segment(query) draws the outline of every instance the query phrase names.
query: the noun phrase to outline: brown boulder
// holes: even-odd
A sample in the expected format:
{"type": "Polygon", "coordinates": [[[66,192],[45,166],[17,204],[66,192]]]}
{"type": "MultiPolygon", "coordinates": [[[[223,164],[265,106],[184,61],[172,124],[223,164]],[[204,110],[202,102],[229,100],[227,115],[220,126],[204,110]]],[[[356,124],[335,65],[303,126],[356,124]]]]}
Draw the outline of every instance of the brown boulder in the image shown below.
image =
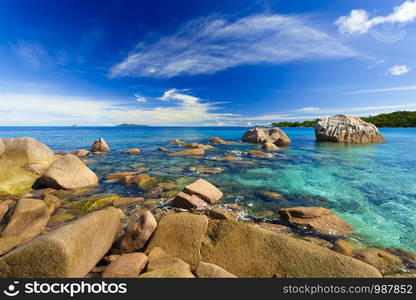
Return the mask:
{"type": "Polygon", "coordinates": [[[171,141],[170,140],[170,144],[182,144],[186,142],[184,142],[179,139],[175,139],[171,141]]]}
{"type": "Polygon", "coordinates": [[[282,219],[301,228],[320,234],[332,236],[345,236],[350,235],[353,231],[352,226],[328,209],[320,207],[292,207],[292,208],[279,209],[279,213],[282,219]]]}
{"type": "Polygon", "coordinates": [[[237,213],[232,212],[222,209],[218,208],[214,208],[208,211],[208,215],[211,219],[222,220],[230,220],[234,221],[237,219],[238,215],[237,213]]]}
{"type": "Polygon", "coordinates": [[[184,193],[191,195],[195,195],[210,204],[220,201],[223,196],[223,193],[217,188],[213,185],[207,181],[203,179],[198,179],[198,180],[186,186],[183,190],[184,193]]]}
{"type": "Polygon", "coordinates": [[[175,207],[187,209],[200,209],[207,206],[207,203],[198,197],[194,195],[190,195],[183,192],[179,192],[172,202],[172,205],[175,207]]]}
{"type": "Polygon", "coordinates": [[[272,155],[258,150],[250,150],[252,151],[248,151],[248,154],[252,157],[256,158],[260,158],[267,159],[272,157],[272,155]]]}
{"type": "Polygon", "coordinates": [[[146,269],[146,273],[141,274],[138,278],[196,278],[191,272],[191,268],[189,264],[180,259],[173,257],[165,252],[161,248],[155,247],[149,254],[149,262],[146,269]]]}
{"type": "Polygon", "coordinates": [[[78,188],[94,186],[98,184],[98,178],[76,155],[68,154],[63,156],[52,163],[46,172],[39,180],[37,184],[40,186],[46,186],[59,189],[76,189],[78,188]]]}
{"type": "Polygon", "coordinates": [[[210,145],[205,145],[197,143],[193,142],[195,143],[187,143],[183,145],[183,147],[197,149],[201,149],[205,150],[209,149],[213,149],[214,147],[210,145]]]}
{"type": "Polygon", "coordinates": [[[378,269],[381,273],[385,274],[389,274],[396,273],[400,269],[404,267],[402,260],[394,255],[383,250],[374,248],[368,248],[366,249],[360,250],[355,253],[354,257],[364,262],[373,266],[378,269]]]}
{"type": "Polygon", "coordinates": [[[366,122],[355,116],[343,115],[336,115],[334,116],[318,118],[315,128],[316,139],[319,141],[341,142],[348,143],[356,143],[363,144],[384,142],[385,140],[375,125],[366,122]]]}
{"type": "Polygon", "coordinates": [[[239,277],[257,278],[262,277],[351,277],[359,278],[368,277],[381,277],[380,272],[372,266],[350,257],[345,256],[305,241],[250,225],[226,220],[209,220],[206,216],[187,213],[177,213],[163,217],[159,223],[158,227],[146,250],[146,254],[156,247],[160,247],[172,255],[188,263],[195,269],[201,261],[214,264],[239,277]]]}
{"type": "Polygon", "coordinates": [[[118,257],[107,266],[102,274],[102,278],[136,278],[145,267],[148,261],[148,257],[143,253],[131,253],[129,254],[124,254],[118,257]]]}
{"type": "Polygon", "coordinates": [[[151,186],[155,185],[158,181],[155,177],[150,176],[146,174],[139,174],[133,178],[133,182],[138,186],[143,189],[146,189],[150,187],[151,186]]]}
{"type": "Polygon", "coordinates": [[[14,206],[16,202],[17,201],[11,200],[5,200],[0,203],[0,225],[4,216],[6,215],[10,208],[14,206]]]}
{"type": "Polygon", "coordinates": [[[150,211],[147,211],[140,215],[140,216],[136,221],[132,223],[128,226],[127,231],[121,240],[119,248],[120,248],[122,252],[134,252],[143,248],[152,235],[155,230],[157,226],[157,222],[153,215],[150,211]]]}
{"type": "Polygon", "coordinates": [[[0,236],[0,255],[1,255],[26,242],[41,234],[44,230],[46,225],[48,222],[50,215],[48,208],[42,200],[28,199],[20,199],[17,204],[11,217],[7,225],[2,232],[0,236]]]}
{"type": "Polygon", "coordinates": [[[216,265],[209,263],[204,262],[200,261],[195,271],[195,273],[198,278],[237,278],[236,276],[228,272],[222,268],[216,265]]]}
{"type": "Polygon", "coordinates": [[[110,148],[106,141],[102,138],[98,138],[100,139],[95,140],[92,145],[91,150],[91,152],[109,152],[110,150],[110,148]]]}
{"type": "Polygon", "coordinates": [[[122,216],[121,210],[111,207],[90,213],[56,229],[40,236],[8,253],[0,258],[0,278],[42,278],[46,277],[53,278],[76,278],[85,277],[88,273],[107,252],[110,248],[121,225],[120,221],[122,216]]]}
{"type": "Polygon", "coordinates": [[[195,172],[199,173],[214,174],[218,174],[223,172],[225,170],[222,168],[210,168],[202,166],[193,166],[189,168],[189,170],[195,172]]]}
{"type": "Polygon", "coordinates": [[[161,151],[168,151],[168,149],[163,147],[159,147],[158,150],[161,151]]]}
{"type": "Polygon", "coordinates": [[[266,128],[256,127],[249,130],[243,135],[242,140],[243,142],[247,142],[261,144],[269,142],[274,144],[277,146],[287,146],[291,142],[289,138],[281,129],[277,128],[266,128]]]}
{"type": "Polygon", "coordinates": [[[90,151],[83,149],[78,149],[80,150],[75,150],[72,154],[78,157],[85,157],[89,155],[90,151]]]}
{"type": "Polygon", "coordinates": [[[198,149],[190,149],[182,151],[176,152],[169,154],[171,156],[195,156],[204,155],[206,150],[197,148],[198,149]]]}
{"type": "Polygon", "coordinates": [[[225,141],[222,139],[218,137],[214,137],[210,139],[209,142],[212,143],[225,145],[231,143],[226,141],[225,141]]]}
{"type": "Polygon", "coordinates": [[[353,254],[353,248],[351,244],[345,240],[341,239],[339,239],[334,243],[333,248],[333,250],[337,252],[348,256],[352,256],[353,254]]]}

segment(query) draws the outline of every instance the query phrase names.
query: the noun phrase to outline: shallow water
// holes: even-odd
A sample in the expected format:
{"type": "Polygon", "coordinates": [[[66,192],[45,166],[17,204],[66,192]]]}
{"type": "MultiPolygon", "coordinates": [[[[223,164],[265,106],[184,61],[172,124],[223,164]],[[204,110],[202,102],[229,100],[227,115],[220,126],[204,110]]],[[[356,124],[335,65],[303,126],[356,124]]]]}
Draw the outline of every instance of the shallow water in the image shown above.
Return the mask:
{"type": "MultiPolygon", "coordinates": [[[[56,151],[62,150],[71,151],[81,148],[89,149],[92,141],[98,137],[106,138],[113,151],[109,154],[93,157],[95,162],[89,165],[102,179],[107,173],[132,170],[142,164],[149,169],[148,174],[170,181],[176,181],[184,185],[194,178],[203,177],[215,184],[226,193],[224,202],[245,205],[253,215],[275,218],[278,208],[302,205],[329,207],[355,227],[354,238],[365,243],[380,246],[394,246],[416,251],[416,143],[416,129],[381,129],[382,133],[387,139],[386,143],[368,146],[347,146],[328,143],[315,143],[313,128],[289,128],[283,129],[293,141],[290,147],[274,154],[274,158],[267,160],[250,158],[244,152],[259,146],[238,142],[246,128],[122,127],[0,127],[0,138],[28,136],[38,139],[56,151]],[[166,153],[157,151],[157,147],[165,147],[171,150],[179,151],[180,147],[168,144],[173,138],[204,143],[213,135],[236,142],[230,145],[218,145],[203,158],[168,157],[166,153]],[[224,173],[213,175],[200,175],[190,171],[189,167],[199,165],[225,168],[224,173]],[[254,164],[217,161],[216,158],[230,154],[238,155],[243,160],[256,162],[254,164]],[[275,200],[264,196],[263,191],[272,191],[283,195],[285,199],[275,200]],[[141,148],[144,154],[128,156],[121,151],[130,148],[141,148]]],[[[106,183],[102,180],[100,189],[104,192],[117,193],[121,195],[138,196],[144,193],[136,187],[127,187],[119,183],[106,183]]]]}

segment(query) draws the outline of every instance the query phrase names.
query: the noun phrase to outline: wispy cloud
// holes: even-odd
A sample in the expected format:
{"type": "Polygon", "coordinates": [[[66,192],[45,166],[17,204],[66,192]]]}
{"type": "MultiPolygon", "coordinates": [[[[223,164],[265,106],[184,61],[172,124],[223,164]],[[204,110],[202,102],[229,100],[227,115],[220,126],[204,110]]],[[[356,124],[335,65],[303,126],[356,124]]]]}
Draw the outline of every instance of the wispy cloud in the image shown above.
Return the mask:
{"type": "Polygon", "coordinates": [[[404,75],[410,72],[411,68],[405,65],[396,65],[391,67],[390,67],[387,72],[387,74],[394,76],[399,76],[404,75]]]}
{"type": "Polygon", "coordinates": [[[139,94],[135,94],[134,96],[135,96],[137,102],[143,102],[141,103],[147,102],[147,98],[139,94]]]}
{"type": "Polygon", "coordinates": [[[237,115],[229,113],[218,113],[215,104],[204,102],[200,98],[177,92],[177,90],[173,89],[164,93],[165,101],[175,100],[167,106],[161,104],[151,108],[138,108],[135,103],[121,102],[114,104],[114,99],[103,99],[79,97],[74,97],[44,94],[0,94],[0,112],[8,115],[0,117],[0,125],[69,125],[73,124],[88,125],[113,125],[127,122],[154,125],[188,125],[201,124],[201,122],[211,122],[216,123],[224,121],[237,115]]]}
{"type": "Polygon", "coordinates": [[[393,12],[385,16],[378,16],[370,18],[370,14],[366,10],[360,9],[355,9],[351,11],[350,15],[346,16],[342,16],[336,20],[335,24],[338,26],[339,32],[343,34],[354,35],[361,35],[369,32],[371,28],[379,25],[388,23],[393,24],[406,24],[412,22],[416,20],[416,1],[406,1],[399,6],[393,8],[393,12]]]}
{"type": "Polygon", "coordinates": [[[184,75],[210,74],[236,66],[258,64],[278,64],[298,60],[309,60],[327,58],[352,57],[359,55],[355,52],[318,28],[305,17],[293,15],[273,15],[254,15],[231,21],[224,17],[212,16],[191,21],[184,25],[175,34],[163,37],[151,44],[139,43],[136,48],[121,62],[113,67],[110,72],[110,76],[115,77],[127,76],[167,78],[184,75]]]}
{"type": "Polygon", "coordinates": [[[377,93],[393,92],[412,91],[416,91],[416,85],[412,85],[414,86],[407,86],[395,87],[387,88],[371,89],[367,89],[355,91],[351,91],[343,93],[343,95],[353,95],[358,94],[377,93]]]}

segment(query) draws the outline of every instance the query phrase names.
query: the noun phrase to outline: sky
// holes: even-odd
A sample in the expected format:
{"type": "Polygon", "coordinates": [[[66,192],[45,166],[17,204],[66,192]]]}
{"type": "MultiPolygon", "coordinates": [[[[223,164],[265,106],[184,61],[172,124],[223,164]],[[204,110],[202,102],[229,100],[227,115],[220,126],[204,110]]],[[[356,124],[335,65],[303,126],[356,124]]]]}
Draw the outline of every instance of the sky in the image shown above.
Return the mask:
{"type": "Polygon", "coordinates": [[[274,122],[311,120],[317,117],[335,114],[348,114],[364,116],[400,110],[416,110],[416,0],[235,0],[149,1],[105,0],[2,0],[0,4],[0,126],[55,126],[68,125],[103,126],[127,123],[161,126],[252,126],[274,122]]]}

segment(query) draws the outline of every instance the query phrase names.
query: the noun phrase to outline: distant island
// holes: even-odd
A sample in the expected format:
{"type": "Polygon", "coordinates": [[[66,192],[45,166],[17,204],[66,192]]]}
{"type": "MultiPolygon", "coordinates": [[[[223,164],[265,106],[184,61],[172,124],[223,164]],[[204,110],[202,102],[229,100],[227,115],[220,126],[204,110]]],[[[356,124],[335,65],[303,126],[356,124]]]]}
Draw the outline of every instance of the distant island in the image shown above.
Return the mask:
{"type": "Polygon", "coordinates": [[[149,127],[149,125],[132,124],[131,124],[122,124],[118,125],[115,126],[119,127],[149,127]]]}
{"type": "MultiPolygon", "coordinates": [[[[397,127],[401,128],[412,127],[416,127],[416,111],[395,111],[397,112],[381,114],[374,116],[364,117],[360,118],[366,122],[371,123],[378,127],[397,127]]],[[[271,126],[276,127],[314,127],[316,123],[316,119],[311,121],[295,122],[284,122],[272,123],[271,126]]]]}

